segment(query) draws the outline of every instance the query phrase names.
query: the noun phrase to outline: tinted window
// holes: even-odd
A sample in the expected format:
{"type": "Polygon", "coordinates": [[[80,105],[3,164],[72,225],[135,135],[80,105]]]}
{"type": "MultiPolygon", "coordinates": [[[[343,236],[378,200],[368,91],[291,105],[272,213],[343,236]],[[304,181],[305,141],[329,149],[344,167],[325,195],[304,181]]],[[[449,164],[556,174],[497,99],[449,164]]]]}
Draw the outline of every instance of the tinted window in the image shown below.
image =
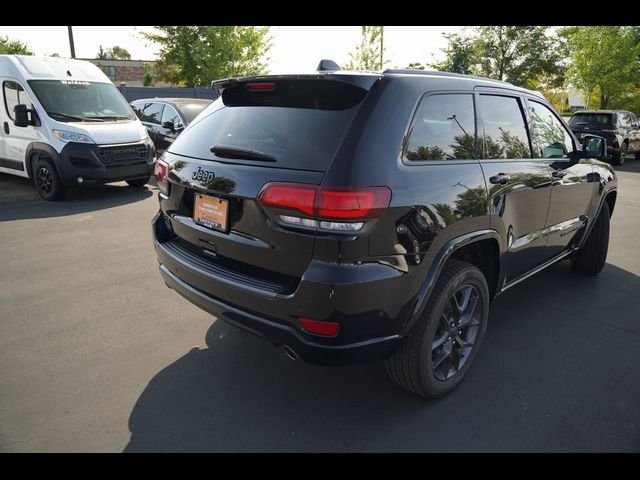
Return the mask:
{"type": "Polygon", "coordinates": [[[484,129],[484,146],[483,151],[485,159],[507,159],[530,158],[531,154],[527,132],[519,100],[513,97],[485,95],[481,95],[479,107],[484,129]]]}
{"type": "Polygon", "coordinates": [[[566,158],[573,149],[573,142],[571,136],[550,109],[546,106],[540,103],[529,100],[529,106],[532,123],[532,139],[534,158],[566,158]]]}
{"type": "Polygon", "coordinates": [[[180,117],[176,111],[173,107],[169,105],[165,105],[162,115],[162,123],[169,121],[173,123],[175,128],[182,128],[182,121],[180,117]]]}
{"type": "Polygon", "coordinates": [[[180,155],[228,162],[257,164],[255,160],[236,158],[218,158],[209,151],[212,145],[226,146],[258,151],[274,157],[276,161],[266,166],[325,171],[333,159],[367,90],[344,82],[328,80],[283,80],[265,83],[266,89],[256,91],[251,83],[226,88],[206,116],[191,124],[188,131],[178,137],[169,150],[180,155]]]}
{"type": "Polygon", "coordinates": [[[5,81],[3,84],[4,100],[7,113],[12,120],[14,119],[14,107],[19,104],[24,104],[30,107],[30,101],[23,88],[18,83],[11,81],[5,81]]]}
{"type": "Polygon", "coordinates": [[[472,95],[466,94],[453,94],[451,95],[435,95],[426,97],[418,108],[410,134],[405,154],[405,158],[410,161],[468,159],[473,158],[473,150],[475,134],[474,108],[472,95]]]}
{"type": "Polygon", "coordinates": [[[583,128],[586,126],[590,128],[606,128],[612,125],[612,113],[576,113],[571,118],[568,123],[570,127],[583,128]]]}
{"type": "Polygon", "coordinates": [[[193,122],[193,119],[197,117],[200,112],[209,106],[210,101],[209,103],[184,103],[180,106],[180,110],[184,119],[188,123],[193,122]]]}
{"type": "Polygon", "coordinates": [[[160,124],[164,105],[160,103],[146,103],[141,113],[142,115],[141,120],[145,122],[151,123],[160,124]]]}

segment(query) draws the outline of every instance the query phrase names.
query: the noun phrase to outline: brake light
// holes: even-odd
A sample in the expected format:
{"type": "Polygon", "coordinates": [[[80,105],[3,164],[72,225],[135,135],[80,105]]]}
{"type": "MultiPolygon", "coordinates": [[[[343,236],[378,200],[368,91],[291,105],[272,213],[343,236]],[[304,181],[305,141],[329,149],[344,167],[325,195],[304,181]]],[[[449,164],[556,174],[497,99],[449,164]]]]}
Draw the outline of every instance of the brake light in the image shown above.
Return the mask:
{"type": "Polygon", "coordinates": [[[246,85],[248,90],[251,91],[274,91],[276,86],[275,82],[259,82],[255,83],[249,83],[246,85]]]}
{"type": "Polygon", "coordinates": [[[312,218],[304,218],[292,215],[279,215],[281,221],[287,224],[307,228],[318,228],[322,230],[341,231],[359,231],[364,225],[363,220],[379,218],[388,206],[391,198],[391,190],[387,187],[338,187],[276,182],[266,184],[259,193],[258,199],[262,205],[296,212],[312,218]]]}
{"type": "Polygon", "coordinates": [[[327,322],[314,320],[302,317],[299,318],[300,322],[303,329],[310,333],[318,335],[327,336],[336,336],[339,331],[339,324],[332,322],[327,322]]]}
{"type": "Polygon", "coordinates": [[[154,171],[154,178],[156,179],[157,183],[159,189],[163,194],[168,195],[169,191],[169,183],[168,179],[169,169],[169,164],[161,159],[157,159],[155,164],[154,171]]]}

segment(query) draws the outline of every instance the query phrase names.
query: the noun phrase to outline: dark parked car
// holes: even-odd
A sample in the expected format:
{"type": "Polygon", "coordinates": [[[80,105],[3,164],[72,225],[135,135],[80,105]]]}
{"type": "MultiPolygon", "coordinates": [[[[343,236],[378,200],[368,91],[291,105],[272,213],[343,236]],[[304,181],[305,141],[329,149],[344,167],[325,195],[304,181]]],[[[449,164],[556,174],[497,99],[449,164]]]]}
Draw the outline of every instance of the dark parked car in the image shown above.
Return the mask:
{"type": "Polygon", "coordinates": [[[161,155],[193,119],[213,101],[213,100],[189,98],[155,98],[151,99],[142,99],[130,102],[136,114],[148,130],[148,134],[154,143],[157,155],[161,155]]]}
{"type": "Polygon", "coordinates": [[[628,153],[633,153],[636,159],[640,159],[640,123],[632,112],[620,110],[586,110],[576,112],[567,123],[580,141],[585,135],[598,135],[604,137],[607,143],[606,157],[613,165],[622,165],[628,153]]]}
{"type": "Polygon", "coordinates": [[[300,357],[311,364],[342,365],[385,358],[389,376],[401,386],[423,396],[441,396],[456,387],[466,374],[478,352],[487,324],[491,299],[559,260],[570,259],[576,273],[600,273],[607,255],[610,216],[616,203],[617,181],[612,166],[591,158],[605,154],[602,137],[585,137],[586,150],[541,95],[503,82],[455,74],[389,70],[381,73],[322,71],[312,75],[268,76],[219,80],[212,86],[222,93],[156,163],[160,210],[152,222],[161,275],[168,286],[194,304],[228,322],[280,345],[291,358],[300,357]]]}

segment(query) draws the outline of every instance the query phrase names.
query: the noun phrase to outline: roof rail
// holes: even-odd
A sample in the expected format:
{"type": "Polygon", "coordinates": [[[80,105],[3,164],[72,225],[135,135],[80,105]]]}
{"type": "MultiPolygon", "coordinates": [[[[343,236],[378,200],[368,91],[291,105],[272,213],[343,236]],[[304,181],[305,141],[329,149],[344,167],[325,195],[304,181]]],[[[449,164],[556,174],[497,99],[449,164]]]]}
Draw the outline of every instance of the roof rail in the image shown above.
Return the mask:
{"type": "Polygon", "coordinates": [[[506,84],[507,85],[512,85],[511,83],[499,80],[479,76],[448,72],[438,71],[419,70],[411,69],[387,69],[382,72],[384,74],[407,74],[414,75],[437,76],[455,77],[476,79],[506,84]]]}

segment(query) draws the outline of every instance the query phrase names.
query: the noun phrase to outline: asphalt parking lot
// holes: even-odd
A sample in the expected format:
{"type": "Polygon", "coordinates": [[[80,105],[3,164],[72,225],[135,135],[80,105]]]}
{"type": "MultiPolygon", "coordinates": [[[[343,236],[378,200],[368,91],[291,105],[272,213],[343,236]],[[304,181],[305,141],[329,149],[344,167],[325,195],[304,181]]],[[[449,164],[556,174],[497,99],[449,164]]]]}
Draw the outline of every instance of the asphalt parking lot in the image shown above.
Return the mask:
{"type": "Polygon", "coordinates": [[[63,203],[42,202],[28,181],[0,173],[0,451],[453,451],[640,451],[640,161],[629,160],[619,171],[620,190],[613,218],[609,257],[603,273],[596,278],[575,276],[564,262],[510,290],[494,303],[484,344],[472,371],[460,388],[440,401],[425,401],[392,385],[380,363],[340,369],[314,367],[291,361],[271,345],[212,318],[165,287],[159,275],[151,238],[150,220],[157,209],[156,189],[136,190],[123,183],[71,193],[63,203]]]}

